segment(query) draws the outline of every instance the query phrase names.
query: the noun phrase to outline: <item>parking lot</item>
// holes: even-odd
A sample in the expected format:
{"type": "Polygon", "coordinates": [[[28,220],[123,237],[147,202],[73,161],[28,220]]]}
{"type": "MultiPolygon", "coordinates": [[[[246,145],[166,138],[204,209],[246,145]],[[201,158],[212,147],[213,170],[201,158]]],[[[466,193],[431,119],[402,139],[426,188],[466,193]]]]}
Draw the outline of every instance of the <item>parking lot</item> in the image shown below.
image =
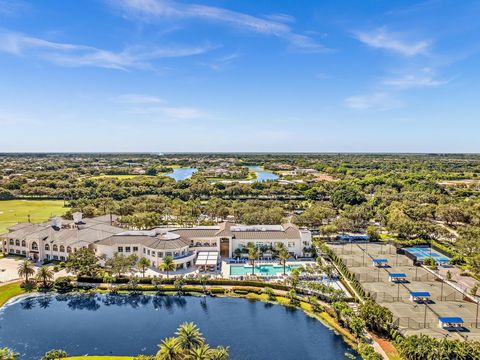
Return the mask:
{"type": "Polygon", "coordinates": [[[397,254],[395,247],[387,244],[373,243],[346,243],[342,244],[329,244],[329,245],[361,283],[364,288],[378,303],[387,307],[392,311],[395,321],[403,333],[410,335],[423,333],[438,337],[449,336],[455,338],[469,338],[480,340],[480,320],[478,325],[476,319],[477,311],[477,304],[468,299],[464,299],[463,294],[447,284],[439,280],[436,276],[420,266],[414,266],[413,261],[405,255],[397,254]],[[464,329],[446,330],[441,328],[438,324],[438,317],[461,317],[464,321],[464,329]],[[429,303],[417,302],[410,300],[410,292],[430,292],[429,303]],[[390,274],[406,274],[406,281],[402,283],[394,283],[389,280],[390,274]],[[373,265],[374,260],[387,263],[382,267],[373,265]]]}

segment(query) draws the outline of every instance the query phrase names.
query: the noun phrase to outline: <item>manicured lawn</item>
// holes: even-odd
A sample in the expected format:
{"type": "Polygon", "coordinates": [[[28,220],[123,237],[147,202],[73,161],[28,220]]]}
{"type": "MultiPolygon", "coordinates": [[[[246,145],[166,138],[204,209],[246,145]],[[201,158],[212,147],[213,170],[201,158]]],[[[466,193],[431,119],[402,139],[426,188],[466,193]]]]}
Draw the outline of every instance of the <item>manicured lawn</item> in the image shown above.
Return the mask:
{"type": "Polygon", "coordinates": [[[20,283],[13,283],[1,286],[0,287],[0,307],[4,305],[7,301],[13,297],[24,293],[25,291],[20,287],[20,283]]]}
{"type": "Polygon", "coordinates": [[[28,215],[30,215],[30,222],[41,222],[47,220],[51,217],[57,215],[62,215],[68,210],[63,206],[64,202],[61,200],[8,200],[4,201],[0,201],[0,234],[7,232],[8,227],[20,222],[28,222],[28,215]]]}

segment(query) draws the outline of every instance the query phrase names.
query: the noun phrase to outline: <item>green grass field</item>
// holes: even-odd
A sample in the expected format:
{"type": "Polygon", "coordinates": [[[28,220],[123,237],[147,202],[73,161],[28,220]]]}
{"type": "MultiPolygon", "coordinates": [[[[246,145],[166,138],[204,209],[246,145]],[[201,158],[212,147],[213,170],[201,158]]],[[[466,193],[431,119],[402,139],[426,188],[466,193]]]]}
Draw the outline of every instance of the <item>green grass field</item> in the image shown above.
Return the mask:
{"type": "Polygon", "coordinates": [[[25,291],[20,287],[20,283],[13,283],[1,286],[0,287],[0,307],[4,305],[7,301],[13,297],[24,293],[25,291]]]}
{"type": "Polygon", "coordinates": [[[60,200],[7,200],[5,201],[0,201],[0,234],[7,232],[8,227],[20,222],[27,222],[30,214],[30,222],[41,222],[47,220],[52,216],[59,215],[63,215],[68,209],[63,207],[64,202],[60,200]]]}

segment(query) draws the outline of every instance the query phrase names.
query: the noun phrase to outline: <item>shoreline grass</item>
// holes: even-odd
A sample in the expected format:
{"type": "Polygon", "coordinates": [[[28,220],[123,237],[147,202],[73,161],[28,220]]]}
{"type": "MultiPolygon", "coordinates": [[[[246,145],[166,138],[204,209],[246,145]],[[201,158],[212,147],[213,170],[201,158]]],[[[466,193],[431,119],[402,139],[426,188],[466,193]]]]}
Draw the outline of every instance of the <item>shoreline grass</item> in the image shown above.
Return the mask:
{"type": "Polygon", "coordinates": [[[14,282],[16,283],[12,283],[0,286],[0,307],[1,307],[11,299],[19,295],[25,294],[27,292],[22,288],[20,286],[20,282],[14,282]]]}

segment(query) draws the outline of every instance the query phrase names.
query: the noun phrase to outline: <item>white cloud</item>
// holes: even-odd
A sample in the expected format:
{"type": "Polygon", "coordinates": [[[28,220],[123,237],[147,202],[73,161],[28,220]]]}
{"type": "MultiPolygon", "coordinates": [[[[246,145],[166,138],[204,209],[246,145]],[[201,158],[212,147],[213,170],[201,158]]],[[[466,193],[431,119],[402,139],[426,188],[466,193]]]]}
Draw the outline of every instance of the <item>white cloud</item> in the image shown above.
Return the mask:
{"type": "Polygon", "coordinates": [[[402,102],[392,97],[390,94],[382,92],[375,93],[366,95],[357,95],[351,96],[345,99],[345,105],[350,108],[354,110],[367,111],[385,111],[397,108],[402,106],[402,102]]]}
{"type": "Polygon", "coordinates": [[[140,94],[124,94],[126,95],[121,95],[112,99],[113,101],[122,103],[133,104],[154,104],[163,103],[165,102],[162,98],[155,96],[140,94]]]}
{"type": "Polygon", "coordinates": [[[298,49],[311,52],[327,52],[331,50],[318,43],[312,38],[308,36],[294,32],[290,26],[285,23],[287,20],[291,22],[293,18],[284,14],[280,16],[277,14],[272,16],[268,19],[258,17],[218,7],[194,4],[183,4],[167,0],[109,0],[115,6],[119,6],[132,15],[154,17],[167,17],[183,19],[200,19],[219,23],[257,33],[277,37],[285,40],[292,46],[298,49]]]}
{"type": "Polygon", "coordinates": [[[133,114],[155,116],[162,116],[167,119],[174,120],[187,120],[205,118],[209,117],[210,114],[200,109],[187,106],[173,106],[169,104],[161,97],[143,94],[125,94],[111,98],[112,101],[125,104],[127,107],[126,111],[133,114]]]}
{"type": "Polygon", "coordinates": [[[379,28],[371,31],[355,32],[354,37],[363,43],[373,48],[382,49],[397,53],[408,57],[417,55],[426,54],[430,46],[430,42],[426,40],[419,40],[413,41],[406,40],[404,34],[396,32],[390,32],[384,27],[379,28]]]}
{"type": "Polygon", "coordinates": [[[59,65],[76,67],[81,66],[92,66],[125,70],[134,67],[142,67],[146,68],[150,67],[150,61],[162,58],[183,57],[198,55],[210,51],[216,47],[208,44],[203,46],[183,47],[142,47],[138,46],[132,47],[128,47],[121,51],[116,52],[83,45],[55,42],[50,41],[20,33],[5,31],[0,31],[0,51],[5,52],[19,56],[27,54],[33,54],[41,58],[59,65]]]}
{"type": "Polygon", "coordinates": [[[428,69],[424,69],[418,73],[412,74],[406,74],[402,76],[394,78],[388,78],[383,81],[384,84],[401,90],[406,89],[424,87],[436,87],[441,86],[448,83],[450,80],[441,79],[436,79],[432,70],[427,68],[428,69]]]}

